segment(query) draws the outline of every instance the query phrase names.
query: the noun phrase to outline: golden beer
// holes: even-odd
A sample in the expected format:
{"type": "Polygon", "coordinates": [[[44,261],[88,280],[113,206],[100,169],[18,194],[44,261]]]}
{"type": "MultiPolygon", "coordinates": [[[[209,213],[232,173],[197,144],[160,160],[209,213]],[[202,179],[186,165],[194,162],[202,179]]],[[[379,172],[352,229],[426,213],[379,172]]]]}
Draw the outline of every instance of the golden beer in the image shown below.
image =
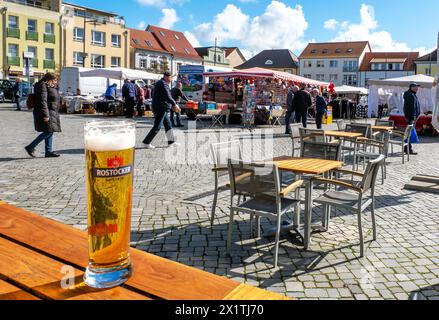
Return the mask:
{"type": "Polygon", "coordinates": [[[86,177],[87,195],[89,254],[89,264],[85,276],[85,283],[96,288],[107,288],[119,285],[126,281],[132,273],[129,253],[133,184],[135,145],[135,122],[126,121],[122,122],[91,122],[86,125],[85,134],[86,158],[86,177]]]}

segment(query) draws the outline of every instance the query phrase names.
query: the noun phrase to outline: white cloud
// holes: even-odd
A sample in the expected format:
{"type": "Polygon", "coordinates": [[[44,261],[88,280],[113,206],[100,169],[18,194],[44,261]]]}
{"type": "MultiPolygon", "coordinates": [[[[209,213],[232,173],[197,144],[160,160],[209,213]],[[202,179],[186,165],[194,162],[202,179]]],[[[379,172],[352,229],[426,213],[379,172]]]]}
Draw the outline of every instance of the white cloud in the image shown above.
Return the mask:
{"type": "Polygon", "coordinates": [[[188,31],[185,31],[184,34],[187,39],[191,44],[194,47],[201,47],[200,43],[194,34],[188,31]]]}
{"type": "Polygon", "coordinates": [[[155,6],[159,7],[163,6],[163,0],[137,0],[137,1],[140,5],[147,6],[155,6]]]}
{"type": "Polygon", "coordinates": [[[330,19],[324,22],[324,28],[329,30],[333,30],[338,26],[339,22],[335,19],[330,19]]]}
{"type": "Polygon", "coordinates": [[[163,15],[159,23],[159,26],[163,28],[170,29],[172,29],[176,23],[180,20],[175,9],[167,8],[162,9],[162,11],[163,15]]]}
{"type": "Polygon", "coordinates": [[[216,37],[222,43],[229,41],[240,42],[242,50],[246,56],[251,56],[265,49],[270,49],[287,48],[293,50],[300,50],[304,48],[306,44],[303,38],[308,25],[302,7],[300,6],[291,7],[280,1],[272,1],[265,9],[264,13],[259,16],[251,17],[243,12],[240,8],[232,4],[228,4],[220,13],[215,16],[211,22],[206,22],[199,25],[195,28],[193,32],[201,41],[213,44],[216,37]]]}
{"type": "Polygon", "coordinates": [[[144,30],[146,27],[146,23],[145,21],[141,21],[137,24],[136,28],[137,26],[137,30],[138,29],[144,30]]]}
{"type": "MultiPolygon", "coordinates": [[[[373,51],[419,51],[422,55],[428,49],[424,47],[415,49],[410,48],[407,43],[395,41],[390,32],[384,30],[378,31],[379,24],[375,17],[375,11],[373,6],[362,4],[360,10],[360,23],[350,23],[346,21],[337,24],[334,29],[338,30],[337,36],[331,41],[364,41],[368,40],[370,43],[373,51]]],[[[336,19],[327,20],[328,26],[332,24],[328,22],[336,19]]],[[[326,28],[326,21],[325,26],[326,28]]]]}

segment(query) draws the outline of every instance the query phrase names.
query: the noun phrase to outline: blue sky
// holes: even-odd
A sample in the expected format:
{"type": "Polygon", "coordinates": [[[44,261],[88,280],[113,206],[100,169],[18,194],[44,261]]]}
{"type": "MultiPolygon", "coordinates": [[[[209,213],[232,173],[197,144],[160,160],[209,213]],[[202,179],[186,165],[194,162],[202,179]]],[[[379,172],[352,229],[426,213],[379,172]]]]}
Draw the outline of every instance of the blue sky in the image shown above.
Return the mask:
{"type": "Polygon", "coordinates": [[[185,32],[194,44],[212,45],[216,36],[223,45],[236,45],[242,48],[247,55],[252,55],[265,48],[288,48],[299,54],[308,41],[321,41],[370,40],[374,51],[394,51],[417,50],[423,53],[435,47],[439,28],[439,0],[420,0],[416,2],[407,0],[304,0],[295,1],[289,0],[231,0],[227,1],[173,0],[107,0],[71,0],[75,3],[117,13],[124,16],[129,27],[138,28],[151,24],[160,25],[185,32]]]}

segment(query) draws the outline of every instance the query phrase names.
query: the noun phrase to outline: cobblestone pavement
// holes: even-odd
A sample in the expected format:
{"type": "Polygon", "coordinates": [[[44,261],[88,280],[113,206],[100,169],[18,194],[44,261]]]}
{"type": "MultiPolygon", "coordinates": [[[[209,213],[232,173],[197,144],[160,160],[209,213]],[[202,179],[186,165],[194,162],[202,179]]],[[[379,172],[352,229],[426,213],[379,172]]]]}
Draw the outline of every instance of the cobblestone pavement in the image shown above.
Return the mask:
{"type": "MultiPolygon", "coordinates": [[[[153,150],[142,149],[141,140],[151,126],[151,119],[141,119],[138,124],[138,135],[133,216],[132,221],[132,246],[198,268],[300,299],[439,299],[439,196],[402,190],[414,174],[428,174],[439,175],[437,157],[439,150],[439,139],[423,139],[416,149],[421,154],[403,166],[399,157],[390,157],[387,184],[377,186],[377,204],[378,242],[368,242],[366,256],[362,259],[357,259],[359,251],[355,216],[339,211],[332,219],[329,233],[313,234],[313,242],[308,252],[303,251],[297,238],[292,234],[283,235],[280,250],[280,270],[272,270],[272,239],[250,239],[248,216],[240,215],[235,225],[233,253],[231,258],[225,255],[228,214],[228,191],[221,192],[215,225],[211,227],[209,221],[213,187],[213,177],[210,163],[198,164],[172,163],[172,151],[180,161],[185,151],[160,148],[153,150]]],[[[15,112],[10,104],[0,104],[0,199],[79,229],[86,229],[86,200],[84,175],[83,124],[92,116],[62,115],[63,133],[55,135],[55,148],[62,154],[61,158],[47,160],[43,158],[29,159],[23,149],[36,135],[33,129],[32,115],[28,112],[15,112]]],[[[291,154],[289,139],[273,139],[274,155],[291,154]]],[[[196,155],[208,154],[208,145],[203,136],[198,143],[191,143],[186,154],[191,152],[196,155]],[[197,144],[203,150],[194,152],[197,144]]],[[[242,133],[236,127],[221,131],[223,141],[242,133]]],[[[367,239],[371,239],[370,226],[370,215],[365,213],[367,239]]],[[[263,232],[274,225],[268,220],[263,222],[263,232]]],[[[165,145],[165,135],[160,133],[157,145],[165,145]]],[[[318,224],[320,211],[316,208],[313,220],[318,224]]],[[[178,132],[187,137],[193,133],[178,132]]],[[[42,144],[38,150],[43,157],[42,144]]]]}

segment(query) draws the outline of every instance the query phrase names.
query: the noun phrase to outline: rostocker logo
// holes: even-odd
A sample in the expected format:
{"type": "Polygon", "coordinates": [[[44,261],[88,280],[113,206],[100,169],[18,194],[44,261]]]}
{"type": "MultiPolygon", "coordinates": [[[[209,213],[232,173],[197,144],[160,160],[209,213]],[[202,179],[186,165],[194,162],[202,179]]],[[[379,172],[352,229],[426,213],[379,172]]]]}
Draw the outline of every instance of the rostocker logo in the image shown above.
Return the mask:
{"type": "Polygon", "coordinates": [[[132,166],[123,166],[125,167],[111,168],[107,168],[103,169],[95,168],[93,170],[93,177],[98,178],[111,178],[120,177],[128,175],[132,173],[132,166]]]}

